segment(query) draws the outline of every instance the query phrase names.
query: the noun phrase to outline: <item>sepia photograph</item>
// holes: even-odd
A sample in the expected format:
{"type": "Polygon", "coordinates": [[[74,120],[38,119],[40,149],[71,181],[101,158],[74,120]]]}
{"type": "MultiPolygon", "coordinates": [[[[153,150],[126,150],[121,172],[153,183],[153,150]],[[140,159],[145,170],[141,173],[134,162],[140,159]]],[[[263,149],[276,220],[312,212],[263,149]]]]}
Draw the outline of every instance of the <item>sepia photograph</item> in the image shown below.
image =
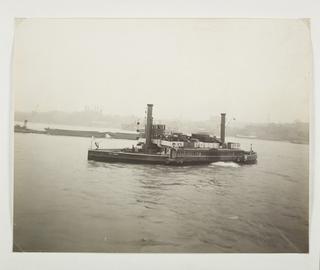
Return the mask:
{"type": "Polygon", "coordinates": [[[13,171],[13,252],[81,252],[104,253],[309,253],[309,143],[311,94],[313,89],[312,49],[309,19],[182,18],[178,19],[116,18],[16,18],[11,71],[12,101],[13,171]]]}

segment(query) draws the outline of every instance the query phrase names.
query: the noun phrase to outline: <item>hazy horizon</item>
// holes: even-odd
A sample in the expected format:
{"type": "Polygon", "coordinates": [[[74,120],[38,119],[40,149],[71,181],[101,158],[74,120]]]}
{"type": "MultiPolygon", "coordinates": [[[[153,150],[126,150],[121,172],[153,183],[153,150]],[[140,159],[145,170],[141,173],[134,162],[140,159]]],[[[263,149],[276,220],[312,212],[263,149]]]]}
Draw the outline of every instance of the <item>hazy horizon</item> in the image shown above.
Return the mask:
{"type": "Polygon", "coordinates": [[[309,122],[309,97],[312,87],[312,68],[309,25],[308,20],[300,19],[57,19],[16,19],[16,24],[13,62],[13,73],[14,107],[15,111],[81,111],[86,107],[99,106],[105,114],[143,116],[147,103],[154,103],[154,117],[160,119],[180,119],[194,121],[203,121],[224,112],[242,122],[261,123],[270,123],[274,122],[287,123],[296,121],[309,122]]]}
{"type": "MultiPolygon", "coordinates": [[[[289,122],[272,121],[268,122],[267,121],[263,122],[245,121],[245,119],[237,119],[230,115],[226,115],[226,119],[229,125],[239,126],[238,125],[258,124],[256,125],[263,124],[287,124],[299,122],[304,123],[309,123],[309,121],[302,121],[298,119],[293,120],[289,122]]],[[[192,122],[206,122],[214,119],[219,122],[220,120],[220,115],[209,115],[202,119],[194,120],[183,117],[175,117],[175,116],[164,118],[159,118],[157,115],[153,114],[154,123],[159,124],[165,124],[165,121],[179,121],[183,122],[187,121],[192,122]]],[[[91,113],[96,111],[92,110],[64,111],[60,110],[52,110],[48,111],[16,111],[13,113],[18,114],[50,114],[57,113],[68,114],[78,114],[87,112],[91,113]]],[[[138,115],[128,113],[128,114],[107,113],[101,110],[102,116],[109,116],[123,118],[134,118],[138,121],[142,121],[146,119],[146,115],[142,112],[138,115]]],[[[26,119],[30,122],[32,122],[32,119],[26,119]]]]}

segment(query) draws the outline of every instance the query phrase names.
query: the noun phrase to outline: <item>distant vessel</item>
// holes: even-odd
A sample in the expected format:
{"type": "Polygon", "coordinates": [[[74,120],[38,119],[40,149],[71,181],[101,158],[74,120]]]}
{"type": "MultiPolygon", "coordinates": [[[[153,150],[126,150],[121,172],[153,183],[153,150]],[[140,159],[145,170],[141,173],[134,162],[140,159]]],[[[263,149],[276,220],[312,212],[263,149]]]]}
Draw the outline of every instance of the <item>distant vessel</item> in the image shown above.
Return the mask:
{"type": "Polygon", "coordinates": [[[53,135],[68,136],[85,137],[106,138],[106,137],[114,139],[136,140],[139,138],[139,134],[137,133],[115,132],[107,132],[93,131],[79,130],[75,130],[57,129],[45,128],[46,134],[53,135]]]}
{"type": "Polygon", "coordinates": [[[226,114],[222,112],[221,117],[220,138],[204,134],[193,134],[190,136],[180,133],[168,133],[165,129],[165,125],[154,125],[152,114],[153,104],[147,104],[147,120],[144,134],[141,135],[136,146],[133,145],[132,148],[116,149],[99,149],[98,143],[96,149],[88,149],[88,160],[108,162],[141,163],[161,164],[170,165],[185,165],[206,164],[219,161],[232,162],[243,164],[252,164],[257,162],[257,153],[252,150],[248,151],[242,150],[239,143],[225,142],[225,130],[226,114]]]}
{"type": "Polygon", "coordinates": [[[139,136],[139,133],[119,132],[107,132],[109,131],[104,132],[96,131],[80,130],[62,129],[46,128],[43,130],[39,130],[31,129],[27,128],[27,120],[25,120],[23,125],[16,124],[14,127],[14,132],[21,133],[30,133],[43,134],[59,136],[66,136],[83,137],[108,138],[117,139],[134,140],[138,140],[139,136]]]}
{"type": "Polygon", "coordinates": [[[86,137],[90,137],[103,138],[105,137],[105,133],[97,131],[76,130],[59,129],[45,128],[46,134],[50,135],[67,136],[86,137]]]}
{"type": "Polygon", "coordinates": [[[110,136],[110,138],[117,139],[134,140],[138,140],[139,138],[139,133],[134,133],[118,132],[105,132],[106,134],[110,136]]]}
{"type": "Polygon", "coordinates": [[[22,126],[18,124],[17,123],[14,127],[14,132],[23,133],[30,133],[41,134],[45,134],[45,131],[36,130],[32,129],[29,129],[27,126],[28,121],[26,120],[24,120],[24,122],[23,126],[22,126]]]}

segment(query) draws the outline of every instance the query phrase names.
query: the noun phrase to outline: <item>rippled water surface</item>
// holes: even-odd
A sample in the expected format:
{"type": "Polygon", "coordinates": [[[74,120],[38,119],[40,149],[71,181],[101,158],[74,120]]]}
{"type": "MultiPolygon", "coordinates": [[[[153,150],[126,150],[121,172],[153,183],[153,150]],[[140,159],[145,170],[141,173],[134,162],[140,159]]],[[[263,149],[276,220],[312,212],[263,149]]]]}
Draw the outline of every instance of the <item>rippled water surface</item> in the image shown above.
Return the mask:
{"type": "MultiPolygon", "coordinates": [[[[90,144],[90,139],[84,138],[15,133],[14,163],[14,250],[19,251],[65,251],[100,252],[302,252],[308,252],[308,146],[283,142],[253,140],[254,149],[258,152],[258,164],[254,165],[240,166],[236,164],[219,162],[214,164],[197,166],[171,167],[159,165],[111,164],[87,160],[87,150],[90,144]]],[[[100,144],[109,148],[131,146],[133,141],[103,139],[100,144]]],[[[245,148],[249,149],[249,141],[237,139],[245,148]]]]}

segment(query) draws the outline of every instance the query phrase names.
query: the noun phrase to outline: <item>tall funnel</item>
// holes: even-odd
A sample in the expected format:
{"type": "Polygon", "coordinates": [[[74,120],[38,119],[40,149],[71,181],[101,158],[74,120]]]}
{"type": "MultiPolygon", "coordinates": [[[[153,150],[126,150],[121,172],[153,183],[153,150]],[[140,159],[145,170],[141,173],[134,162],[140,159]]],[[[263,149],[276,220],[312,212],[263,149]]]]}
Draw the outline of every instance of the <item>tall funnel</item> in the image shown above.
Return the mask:
{"type": "Polygon", "coordinates": [[[226,143],[225,142],[225,127],[226,117],[226,113],[221,113],[221,119],[220,134],[220,139],[222,144],[226,143]]]}
{"type": "Polygon", "coordinates": [[[145,130],[146,142],[146,150],[147,152],[150,148],[152,143],[152,135],[153,119],[152,114],[153,104],[147,104],[147,122],[145,130]]]}

